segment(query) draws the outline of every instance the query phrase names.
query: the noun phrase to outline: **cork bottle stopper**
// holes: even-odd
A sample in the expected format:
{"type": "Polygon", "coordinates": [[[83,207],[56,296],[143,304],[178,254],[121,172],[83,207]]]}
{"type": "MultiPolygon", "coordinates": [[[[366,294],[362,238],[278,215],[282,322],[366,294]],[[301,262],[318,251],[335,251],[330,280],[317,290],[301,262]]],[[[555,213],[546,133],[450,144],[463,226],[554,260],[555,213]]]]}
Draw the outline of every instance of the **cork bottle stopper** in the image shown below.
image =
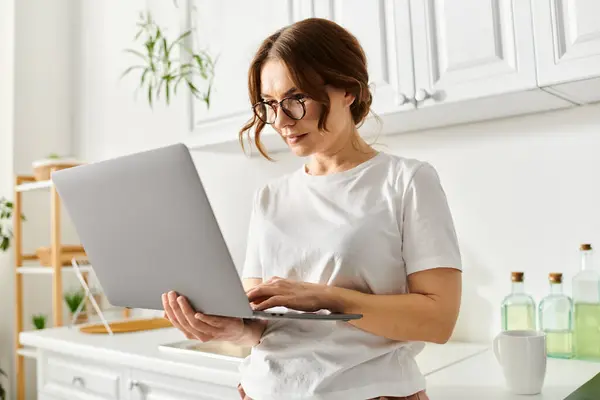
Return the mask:
{"type": "Polygon", "coordinates": [[[511,272],[512,282],[523,282],[524,278],[524,273],[522,272],[511,272]]]}
{"type": "Polygon", "coordinates": [[[550,283],[562,283],[562,273],[550,273],[549,275],[549,279],[550,283]]]}

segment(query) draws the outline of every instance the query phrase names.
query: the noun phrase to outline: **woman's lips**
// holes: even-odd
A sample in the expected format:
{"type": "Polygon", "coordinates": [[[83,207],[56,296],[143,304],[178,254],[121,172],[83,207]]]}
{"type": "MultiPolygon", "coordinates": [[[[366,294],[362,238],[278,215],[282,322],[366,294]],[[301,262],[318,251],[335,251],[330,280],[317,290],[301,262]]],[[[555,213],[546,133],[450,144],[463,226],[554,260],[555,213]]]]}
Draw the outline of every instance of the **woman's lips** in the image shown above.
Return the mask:
{"type": "Polygon", "coordinates": [[[287,142],[290,144],[295,144],[297,143],[307,136],[307,133],[303,133],[305,134],[296,135],[287,138],[287,142]]]}

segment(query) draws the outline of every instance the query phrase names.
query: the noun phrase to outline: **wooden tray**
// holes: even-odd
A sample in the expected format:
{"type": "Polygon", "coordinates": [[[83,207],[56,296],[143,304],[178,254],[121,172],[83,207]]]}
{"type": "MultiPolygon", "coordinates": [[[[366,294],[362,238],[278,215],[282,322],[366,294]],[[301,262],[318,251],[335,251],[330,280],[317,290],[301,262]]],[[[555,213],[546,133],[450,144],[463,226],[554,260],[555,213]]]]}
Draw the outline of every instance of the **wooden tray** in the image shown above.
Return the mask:
{"type": "MultiPolygon", "coordinates": [[[[70,266],[72,258],[76,258],[78,260],[87,260],[87,255],[82,245],[62,245],[61,248],[61,266],[70,266]]],[[[52,266],[51,251],[51,247],[40,247],[36,249],[36,254],[42,266],[52,266]]]]}
{"type": "MultiPolygon", "coordinates": [[[[148,319],[139,319],[127,321],[120,321],[108,323],[113,333],[120,333],[135,332],[149,330],[172,327],[173,326],[170,321],[164,318],[152,318],[148,319]]],[[[79,328],[82,333],[99,334],[106,334],[108,333],[105,327],[101,322],[97,324],[82,326],[79,328]]]]}

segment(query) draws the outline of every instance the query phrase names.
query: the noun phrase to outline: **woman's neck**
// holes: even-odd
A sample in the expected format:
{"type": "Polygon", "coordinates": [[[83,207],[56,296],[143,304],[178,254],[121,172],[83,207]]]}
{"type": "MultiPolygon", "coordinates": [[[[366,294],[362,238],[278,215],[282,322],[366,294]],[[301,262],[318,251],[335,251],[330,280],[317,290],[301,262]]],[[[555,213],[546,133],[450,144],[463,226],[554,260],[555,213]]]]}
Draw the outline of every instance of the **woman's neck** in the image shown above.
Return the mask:
{"type": "Polygon", "coordinates": [[[312,175],[325,175],[333,173],[340,172],[350,169],[370,159],[376,155],[377,151],[364,141],[356,131],[352,138],[345,143],[338,149],[331,152],[314,154],[311,158],[310,162],[305,166],[306,172],[312,175]]]}

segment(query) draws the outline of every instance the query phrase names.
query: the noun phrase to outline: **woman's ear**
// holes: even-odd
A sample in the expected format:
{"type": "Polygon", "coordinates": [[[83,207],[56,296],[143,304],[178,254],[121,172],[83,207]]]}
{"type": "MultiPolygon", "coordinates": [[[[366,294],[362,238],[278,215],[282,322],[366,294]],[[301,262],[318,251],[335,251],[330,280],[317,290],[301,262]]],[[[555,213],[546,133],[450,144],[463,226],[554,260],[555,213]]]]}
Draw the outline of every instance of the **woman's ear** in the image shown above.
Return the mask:
{"type": "Polygon", "coordinates": [[[344,99],[344,104],[346,107],[350,107],[354,102],[356,100],[356,96],[353,94],[349,92],[345,92],[344,99]]]}

